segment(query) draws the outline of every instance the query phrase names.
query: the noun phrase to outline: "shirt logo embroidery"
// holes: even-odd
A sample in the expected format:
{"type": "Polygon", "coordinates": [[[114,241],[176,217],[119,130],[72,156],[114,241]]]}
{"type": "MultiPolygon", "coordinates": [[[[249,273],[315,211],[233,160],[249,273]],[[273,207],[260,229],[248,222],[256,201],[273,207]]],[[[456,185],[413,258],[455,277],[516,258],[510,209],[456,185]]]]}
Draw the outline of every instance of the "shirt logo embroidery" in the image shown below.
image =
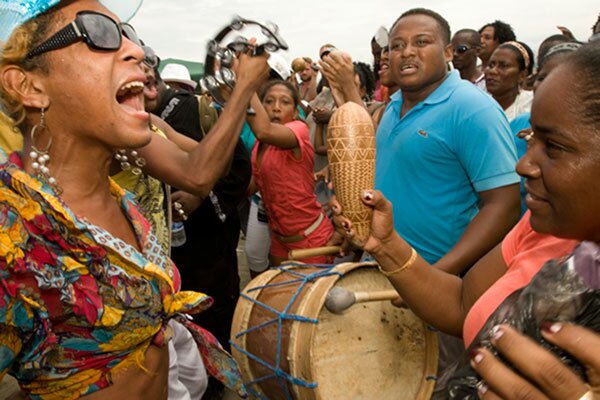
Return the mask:
{"type": "Polygon", "coordinates": [[[428,136],[428,133],[424,130],[420,129],[422,130],[418,130],[418,134],[425,138],[429,137],[428,136]]]}

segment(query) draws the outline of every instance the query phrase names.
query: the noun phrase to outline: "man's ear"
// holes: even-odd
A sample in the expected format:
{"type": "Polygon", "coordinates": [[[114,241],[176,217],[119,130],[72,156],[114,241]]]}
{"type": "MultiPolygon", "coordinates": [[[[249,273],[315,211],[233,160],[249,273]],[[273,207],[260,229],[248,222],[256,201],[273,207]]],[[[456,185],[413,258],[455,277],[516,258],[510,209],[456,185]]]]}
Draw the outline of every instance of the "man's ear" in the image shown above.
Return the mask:
{"type": "Polygon", "coordinates": [[[9,96],[26,107],[35,108],[48,108],[50,102],[48,97],[45,92],[43,82],[37,74],[23,70],[20,66],[9,65],[0,70],[0,83],[5,89],[9,96]]]}
{"type": "Polygon", "coordinates": [[[445,62],[448,63],[452,61],[453,59],[453,46],[450,42],[444,49],[444,54],[445,62]]]}

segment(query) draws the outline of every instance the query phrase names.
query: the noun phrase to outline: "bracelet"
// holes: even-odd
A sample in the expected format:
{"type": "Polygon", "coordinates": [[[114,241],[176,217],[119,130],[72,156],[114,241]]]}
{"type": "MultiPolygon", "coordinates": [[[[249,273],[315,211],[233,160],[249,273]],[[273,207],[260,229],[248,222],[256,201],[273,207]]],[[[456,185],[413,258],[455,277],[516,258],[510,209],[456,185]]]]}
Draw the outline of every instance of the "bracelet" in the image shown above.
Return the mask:
{"type": "Polygon", "coordinates": [[[384,276],[388,277],[408,269],[412,267],[414,264],[417,258],[417,253],[415,249],[411,247],[411,254],[409,258],[402,266],[395,270],[391,271],[386,271],[381,268],[382,267],[378,265],[378,267],[381,272],[384,276]]]}

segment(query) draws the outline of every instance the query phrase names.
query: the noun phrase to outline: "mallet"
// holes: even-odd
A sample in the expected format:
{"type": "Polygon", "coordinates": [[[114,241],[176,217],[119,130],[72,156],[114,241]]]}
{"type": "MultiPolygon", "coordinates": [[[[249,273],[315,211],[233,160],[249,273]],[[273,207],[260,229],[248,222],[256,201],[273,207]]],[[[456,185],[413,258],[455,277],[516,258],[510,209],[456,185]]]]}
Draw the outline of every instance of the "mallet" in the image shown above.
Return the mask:
{"type": "Polygon", "coordinates": [[[399,297],[399,294],[394,290],[389,290],[369,292],[355,292],[339,287],[333,287],[326,296],[325,307],[330,311],[337,314],[341,313],[356,303],[375,301],[393,300],[399,297]]]}

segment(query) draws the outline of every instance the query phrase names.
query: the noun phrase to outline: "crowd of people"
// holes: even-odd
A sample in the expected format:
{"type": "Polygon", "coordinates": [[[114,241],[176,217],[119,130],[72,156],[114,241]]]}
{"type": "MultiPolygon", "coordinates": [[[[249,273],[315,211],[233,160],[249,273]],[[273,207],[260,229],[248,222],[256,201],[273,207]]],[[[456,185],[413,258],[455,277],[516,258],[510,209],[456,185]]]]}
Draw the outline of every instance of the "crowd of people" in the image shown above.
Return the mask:
{"type": "MultiPolygon", "coordinates": [[[[21,395],[28,398],[219,399],[225,385],[243,397],[247,395],[234,359],[228,354],[231,325],[240,290],[237,249],[241,232],[245,236],[248,264],[253,277],[287,260],[289,251],[338,244],[354,259],[373,257],[400,295],[394,304],[408,308],[440,332],[440,376],[469,348],[471,365],[481,378],[477,386],[480,398],[600,399],[600,351],[600,332],[562,320],[539,321],[543,339],[567,351],[586,367],[584,376],[570,370],[558,357],[508,325],[494,326],[490,347],[476,341],[486,322],[512,293],[527,286],[548,260],[588,257],[600,268],[599,186],[594,183],[600,168],[600,15],[589,39],[578,41],[566,27],[546,39],[535,52],[503,21],[452,31],[444,16],[422,7],[403,12],[389,29],[380,28],[370,42],[374,66],[353,60],[351,55],[326,42],[318,50],[318,62],[307,56],[276,68],[268,53],[254,54],[254,39],[234,51],[235,85],[223,83],[218,99],[194,81],[183,64],[162,65],[159,57],[118,14],[113,0],[51,0],[21,8],[18,0],[2,0],[0,6],[0,94],[0,378],[9,373],[18,380],[21,395]],[[374,211],[369,239],[357,243],[352,227],[328,184],[327,125],[335,109],[352,101],[369,111],[376,129],[375,187],[356,194],[374,211]]],[[[302,259],[303,263],[335,263],[330,255],[302,259]]],[[[435,395],[445,399],[447,387],[440,384],[435,395]]]]}

